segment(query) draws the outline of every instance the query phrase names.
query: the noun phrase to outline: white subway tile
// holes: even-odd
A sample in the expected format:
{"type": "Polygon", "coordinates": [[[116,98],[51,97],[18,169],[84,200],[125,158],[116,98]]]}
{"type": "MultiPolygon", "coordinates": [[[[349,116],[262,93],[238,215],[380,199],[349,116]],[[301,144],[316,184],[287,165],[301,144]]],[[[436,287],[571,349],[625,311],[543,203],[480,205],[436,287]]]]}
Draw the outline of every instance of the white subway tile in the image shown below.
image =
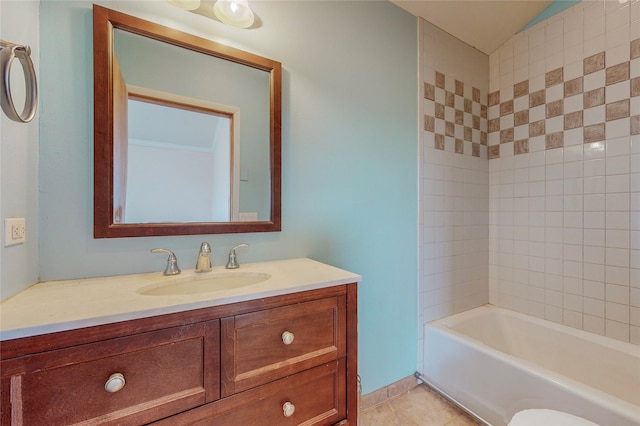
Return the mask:
{"type": "MultiPolygon", "coordinates": [[[[630,172],[633,173],[640,173],[640,154],[631,154],[630,157],[630,172]]],[[[639,179],[640,179],[640,176],[634,176],[639,179]]]]}
{"type": "Polygon", "coordinates": [[[584,41],[583,47],[585,58],[606,50],[606,36],[604,30],[604,22],[596,21],[591,21],[584,27],[584,41]]]}
{"type": "MultiPolygon", "coordinates": [[[[630,20],[630,9],[628,4],[618,2],[618,5],[612,5],[613,7],[606,7],[605,20],[607,35],[609,37],[610,32],[614,31],[623,25],[628,27],[630,20]],[[622,7],[614,7],[620,5],[622,7]]],[[[628,39],[628,31],[625,35],[625,38],[628,39]]]]}
{"type": "Polygon", "coordinates": [[[588,246],[583,246],[583,260],[585,263],[596,264],[604,264],[605,260],[605,251],[604,247],[588,246]]]}
{"type": "MultiPolygon", "coordinates": [[[[627,319],[627,323],[618,322],[613,320],[605,319],[605,335],[607,336],[621,341],[628,342],[630,338],[630,327],[628,323],[628,317],[627,319]]],[[[625,319],[624,315],[620,317],[625,319]]]]}
{"type": "Polygon", "coordinates": [[[569,9],[568,9],[566,14],[563,14],[564,28],[564,32],[566,33],[576,29],[576,28],[581,29],[583,28],[583,8],[574,7],[569,9]]]}
{"type": "Polygon", "coordinates": [[[605,335],[605,321],[603,317],[598,317],[590,315],[583,314],[583,329],[590,332],[601,335],[605,335]]]}
{"type": "MultiPolygon", "coordinates": [[[[632,1],[630,5],[630,22],[633,23],[639,21],[640,21],[640,3],[637,1],[632,1]]],[[[640,36],[640,30],[638,30],[638,32],[632,35],[631,39],[633,39],[637,38],[634,36],[640,36]]]]}
{"type": "Polygon", "coordinates": [[[591,142],[593,143],[588,143],[584,145],[584,154],[585,162],[593,159],[604,158],[606,153],[605,148],[606,146],[604,142],[591,142]]]}
{"type": "Polygon", "coordinates": [[[636,326],[637,329],[640,325],[640,308],[636,307],[631,307],[630,310],[630,321],[629,321],[631,326],[636,326]]]}
{"type": "Polygon", "coordinates": [[[630,222],[630,213],[627,211],[606,211],[606,229],[617,229],[628,230],[630,222]]]}
{"type": "Polygon", "coordinates": [[[571,244],[578,245],[582,248],[583,240],[583,232],[584,232],[582,228],[567,228],[565,227],[563,231],[563,241],[567,244],[571,244]]]}
{"type": "Polygon", "coordinates": [[[605,201],[606,199],[605,194],[590,194],[584,196],[583,200],[584,204],[584,212],[601,211],[605,211],[605,201]]]}
{"type": "Polygon", "coordinates": [[[626,249],[630,249],[630,233],[625,230],[606,230],[606,247],[611,248],[626,249]]]}
{"type": "Polygon", "coordinates": [[[635,230],[640,230],[640,212],[636,211],[634,211],[629,213],[629,228],[635,230]]]}
{"type": "MultiPolygon", "coordinates": [[[[584,102],[583,94],[580,94],[564,98],[564,112],[565,114],[578,111],[583,110],[584,102]]],[[[580,63],[581,68],[583,63],[580,63]]],[[[535,120],[529,120],[532,121],[537,121],[535,120]]]]}
{"type": "Polygon", "coordinates": [[[583,193],[583,178],[568,179],[569,176],[567,176],[564,181],[564,195],[574,195],[583,193]]]}
{"type": "MultiPolygon", "coordinates": [[[[584,92],[585,92],[605,87],[606,77],[605,70],[600,70],[595,72],[585,75],[583,81],[583,88],[584,92]]],[[[592,54],[600,53],[603,49],[592,54]]],[[[592,56],[586,54],[586,51],[584,56],[592,56]]]]}
{"type": "Polygon", "coordinates": [[[605,105],[601,105],[591,108],[585,109],[583,113],[583,117],[584,125],[587,126],[601,123],[605,122],[606,116],[606,109],[605,105]]]}
{"type": "Polygon", "coordinates": [[[635,231],[630,231],[629,236],[630,240],[629,247],[634,250],[640,250],[640,231],[637,231],[633,230],[635,231]]]}
{"type": "Polygon", "coordinates": [[[551,321],[558,323],[562,323],[562,309],[559,307],[552,306],[547,304],[545,307],[545,319],[551,321]]]}
{"type": "Polygon", "coordinates": [[[611,157],[606,158],[606,175],[617,175],[624,174],[627,179],[629,178],[628,174],[630,171],[630,159],[628,155],[621,156],[617,156],[611,157]]]}
{"type": "MultiPolygon", "coordinates": [[[[564,95],[563,84],[559,84],[545,89],[546,103],[558,100],[563,99],[564,95]]],[[[549,71],[560,67],[562,65],[549,69],[549,71]]]]}
{"type": "Polygon", "coordinates": [[[597,176],[593,177],[584,177],[584,194],[596,194],[605,192],[605,185],[606,181],[604,176],[597,176]]]}
{"type": "MultiPolygon", "coordinates": [[[[606,143],[606,157],[610,157],[619,156],[623,155],[626,156],[630,154],[631,146],[631,139],[627,136],[613,139],[609,137],[606,143]]],[[[621,119],[616,121],[622,121],[621,119]]]]}
{"type": "MultiPolygon", "coordinates": [[[[606,198],[606,211],[629,211],[630,201],[630,193],[622,191],[618,193],[612,193],[615,191],[607,191],[606,198]]],[[[625,177],[628,175],[623,175],[621,176],[625,177]]],[[[609,179],[613,177],[606,177],[609,179]]]]}
{"type": "Polygon", "coordinates": [[[616,321],[623,323],[628,323],[629,319],[629,306],[617,303],[606,301],[605,304],[605,318],[609,320],[616,321]]]}
{"type": "Polygon", "coordinates": [[[630,257],[630,253],[629,249],[613,248],[607,247],[605,250],[605,259],[606,265],[616,266],[623,268],[629,268],[630,257]]]}
{"type": "MultiPolygon", "coordinates": [[[[630,61],[630,78],[632,79],[636,77],[640,76],[640,58],[635,58],[630,61]]],[[[632,115],[636,115],[633,112],[632,115]]]]}
{"type": "Polygon", "coordinates": [[[608,138],[613,138],[628,137],[630,133],[630,119],[629,117],[607,122],[606,121],[605,132],[608,138]]]}
{"type": "MultiPolygon", "coordinates": [[[[546,170],[546,166],[537,166],[533,167],[529,167],[529,182],[537,182],[545,180],[546,170]]],[[[544,157],[541,158],[544,160],[544,157]]]]}
{"type": "Polygon", "coordinates": [[[601,158],[585,160],[583,164],[584,172],[584,177],[605,176],[606,166],[605,160],[601,158]]]}
{"type": "Polygon", "coordinates": [[[563,207],[565,212],[577,212],[582,214],[584,207],[584,196],[580,194],[581,195],[566,195],[562,198],[564,198],[564,203],[563,207]]]}
{"type": "Polygon", "coordinates": [[[630,189],[630,182],[628,174],[622,174],[616,175],[606,176],[605,181],[606,179],[605,191],[610,194],[611,193],[628,193],[630,189]]]}
{"type": "Polygon", "coordinates": [[[605,212],[584,212],[584,228],[591,229],[605,229],[605,212]]]}
{"type": "Polygon", "coordinates": [[[636,192],[640,192],[640,173],[632,173],[630,176],[630,191],[635,193],[636,192]]]}
{"type": "MultiPolygon", "coordinates": [[[[607,86],[605,89],[605,95],[606,103],[611,103],[627,99],[629,98],[630,88],[630,80],[626,80],[621,82],[607,86]]],[[[629,50],[628,46],[626,46],[626,50],[629,50]]]]}
{"type": "MultiPolygon", "coordinates": [[[[556,48],[553,44],[551,50],[547,51],[547,55],[545,58],[545,68],[547,72],[554,70],[563,66],[564,62],[564,57],[563,50],[558,51],[554,52],[556,48]]],[[[562,49],[562,39],[563,38],[559,37],[558,44],[559,48],[562,49]]]]}
{"type": "Polygon", "coordinates": [[[567,260],[563,262],[563,276],[568,277],[583,278],[583,266],[582,262],[570,261],[567,260]]]}
{"type": "Polygon", "coordinates": [[[583,309],[584,313],[589,315],[594,316],[601,318],[604,318],[605,312],[605,304],[603,300],[584,296],[583,301],[583,309]]]}
{"type": "MultiPolygon", "coordinates": [[[[630,289],[630,305],[636,307],[640,307],[640,288],[636,288],[632,287],[630,289]]],[[[636,324],[636,325],[640,325],[640,324],[636,324]]]]}
{"type": "Polygon", "coordinates": [[[547,150],[545,158],[546,160],[546,165],[562,163],[563,161],[563,155],[564,153],[562,148],[557,148],[559,149],[555,149],[547,150]]]}
{"type": "Polygon", "coordinates": [[[583,154],[584,148],[582,144],[580,145],[572,146],[564,148],[564,160],[566,163],[571,162],[577,162],[583,160],[583,154]]]}
{"type": "Polygon", "coordinates": [[[582,24],[581,26],[576,25],[574,28],[568,31],[565,31],[563,41],[564,46],[565,50],[570,50],[569,48],[573,47],[579,49],[582,53],[582,45],[584,40],[582,24]]]}
{"type": "Polygon", "coordinates": [[[613,34],[607,34],[607,41],[606,60],[607,66],[616,65],[630,60],[630,52],[628,38],[626,42],[621,43],[619,39],[628,37],[629,27],[627,26],[618,28],[613,34]]]}
{"type": "Polygon", "coordinates": [[[605,265],[605,282],[608,284],[616,284],[624,286],[629,286],[630,280],[629,268],[611,265],[605,265]]]}
{"type": "Polygon", "coordinates": [[[576,261],[583,261],[583,246],[579,245],[564,244],[563,249],[563,257],[565,260],[576,261]]]}
{"type": "Polygon", "coordinates": [[[554,164],[550,164],[546,166],[545,175],[545,179],[548,181],[552,181],[559,180],[563,179],[563,175],[564,165],[561,163],[554,164]]]}
{"type": "MultiPolygon", "coordinates": [[[[601,264],[593,264],[583,263],[583,277],[585,285],[588,280],[600,283],[604,283],[605,279],[606,271],[606,267],[601,264]]],[[[604,292],[602,298],[604,300],[604,292]]]]}
{"type": "Polygon", "coordinates": [[[563,296],[563,305],[564,309],[576,312],[582,312],[583,308],[582,303],[583,305],[583,297],[580,295],[571,294],[565,293],[563,296]]]}

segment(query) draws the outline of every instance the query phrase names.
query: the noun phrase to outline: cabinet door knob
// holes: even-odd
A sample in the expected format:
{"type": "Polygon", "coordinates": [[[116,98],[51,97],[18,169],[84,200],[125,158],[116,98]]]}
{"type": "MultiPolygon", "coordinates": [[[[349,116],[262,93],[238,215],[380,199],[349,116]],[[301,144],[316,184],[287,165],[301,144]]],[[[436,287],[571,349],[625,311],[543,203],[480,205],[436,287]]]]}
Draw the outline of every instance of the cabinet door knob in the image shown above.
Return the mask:
{"type": "Polygon", "coordinates": [[[108,379],[104,386],[106,391],[110,393],[115,393],[122,389],[125,385],[125,379],[122,373],[113,373],[108,379]]]}
{"type": "Polygon", "coordinates": [[[285,345],[289,345],[293,343],[295,337],[294,334],[288,331],[286,331],[282,333],[282,340],[285,345]]]}
{"type": "Polygon", "coordinates": [[[285,417],[290,417],[294,414],[295,410],[295,405],[290,402],[285,402],[283,405],[283,413],[285,417]]]}

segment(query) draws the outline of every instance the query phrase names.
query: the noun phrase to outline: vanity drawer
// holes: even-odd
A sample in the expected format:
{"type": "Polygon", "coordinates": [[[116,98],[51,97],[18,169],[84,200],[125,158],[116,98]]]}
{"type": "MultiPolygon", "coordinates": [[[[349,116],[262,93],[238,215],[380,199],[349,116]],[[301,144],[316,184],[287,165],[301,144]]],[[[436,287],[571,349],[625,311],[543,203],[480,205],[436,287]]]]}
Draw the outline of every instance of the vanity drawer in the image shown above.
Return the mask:
{"type": "Polygon", "coordinates": [[[222,396],[224,397],[315,366],[346,356],[346,296],[337,296],[266,310],[221,319],[221,330],[222,396]]]}
{"type": "MultiPolygon", "coordinates": [[[[219,325],[218,320],[167,329],[52,351],[11,360],[3,361],[3,389],[10,388],[11,424],[35,425],[40,424],[58,425],[81,424],[141,424],[192,408],[219,397],[218,356],[219,325]],[[125,381],[124,387],[107,392],[106,383],[111,379],[114,386],[118,380],[116,374],[121,374],[125,381]],[[7,368],[12,376],[6,378],[7,368]],[[204,369],[207,363],[211,368],[204,369]]],[[[3,423],[7,420],[3,414],[3,423]]]]}
{"type": "Polygon", "coordinates": [[[271,425],[288,426],[304,424],[308,426],[315,425],[333,425],[346,418],[346,362],[343,358],[259,387],[186,412],[157,423],[157,426],[184,426],[235,425],[252,426],[271,425]]]}

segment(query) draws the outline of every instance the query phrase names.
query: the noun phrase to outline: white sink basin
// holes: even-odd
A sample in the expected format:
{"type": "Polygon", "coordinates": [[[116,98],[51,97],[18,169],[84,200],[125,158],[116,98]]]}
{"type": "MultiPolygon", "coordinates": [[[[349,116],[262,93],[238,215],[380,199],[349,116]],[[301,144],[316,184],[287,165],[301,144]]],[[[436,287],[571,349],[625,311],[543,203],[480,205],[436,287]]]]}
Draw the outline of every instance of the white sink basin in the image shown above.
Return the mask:
{"type": "Polygon", "coordinates": [[[271,278],[271,274],[252,272],[228,272],[226,273],[220,273],[206,274],[195,278],[189,277],[177,277],[173,279],[169,278],[139,289],[137,292],[142,295],[155,296],[190,295],[203,293],[216,292],[235,289],[248,286],[259,283],[271,278]]]}

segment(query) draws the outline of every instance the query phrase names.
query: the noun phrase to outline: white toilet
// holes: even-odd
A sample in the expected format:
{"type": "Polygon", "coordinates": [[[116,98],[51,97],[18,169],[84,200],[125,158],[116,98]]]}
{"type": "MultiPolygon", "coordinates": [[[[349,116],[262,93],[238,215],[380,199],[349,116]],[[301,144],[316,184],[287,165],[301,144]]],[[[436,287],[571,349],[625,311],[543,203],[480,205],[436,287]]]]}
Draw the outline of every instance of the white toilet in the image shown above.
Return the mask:
{"type": "Polygon", "coordinates": [[[583,418],[566,413],[558,411],[546,409],[526,409],[515,414],[507,426],[599,426],[599,425],[583,418]]]}

